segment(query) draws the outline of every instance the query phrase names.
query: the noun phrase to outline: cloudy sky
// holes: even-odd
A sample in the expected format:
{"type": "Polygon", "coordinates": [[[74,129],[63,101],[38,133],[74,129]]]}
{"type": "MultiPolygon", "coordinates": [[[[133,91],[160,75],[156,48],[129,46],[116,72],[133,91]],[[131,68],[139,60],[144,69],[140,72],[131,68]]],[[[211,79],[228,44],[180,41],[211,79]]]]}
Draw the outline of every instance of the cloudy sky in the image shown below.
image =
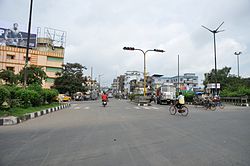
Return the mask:
{"type": "MultiPolygon", "coordinates": [[[[90,76],[90,68],[93,67],[93,77],[98,80],[98,75],[104,74],[101,78],[102,85],[110,85],[113,79],[129,70],[143,71],[143,54],[138,51],[125,51],[121,48],[125,46],[129,46],[145,50],[150,49],[162,49],[167,52],[163,53],[149,52],[146,57],[147,70],[151,76],[153,73],[163,74],[166,76],[177,76],[177,55],[180,54],[180,74],[191,72],[195,73],[199,76],[199,80],[203,80],[203,73],[211,70],[214,66],[213,37],[212,33],[201,27],[202,24],[211,29],[216,29],[223,21],[225,22],[220,29],[226,31],[216,34],[217,50],[217,68],[219,69],[225,66],[232,67],[231,74],[237,74],[237,63],[234,51],[241,51],[240,60],[240,75],[243,77],[250,77],[250,9],[250,0],[244,0],[231,1],[227,0],[104,0],[34,0],[33,6],[32,25],[33,33],[37,27],[49,27],[65,31],[67,32],[67,42],[65,56],[65,62],[76,62],[80,63],[89,69],[83,72],[90,76]]],[[[0,0],[0,25],[12,27],[12,23],[16,22],[19,23],[21,29],[27,31],[30,0],[0,0]]]]}

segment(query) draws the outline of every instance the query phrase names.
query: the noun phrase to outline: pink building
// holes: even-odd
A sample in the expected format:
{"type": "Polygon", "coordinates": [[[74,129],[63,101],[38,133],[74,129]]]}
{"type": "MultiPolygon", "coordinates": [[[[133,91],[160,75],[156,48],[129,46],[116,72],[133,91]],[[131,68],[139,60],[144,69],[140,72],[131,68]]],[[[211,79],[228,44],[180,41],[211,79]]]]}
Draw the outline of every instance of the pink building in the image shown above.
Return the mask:
{"type": "MultiPolygon", "coordinates": [[[[64,47],[60,47],[54,46],[52,40],[49,38],[37,38],[37,47],[35,47],[29,50],[29,62],[27,62],[31,65],[35,65],[43,68],[46,73],[48,77],[46,81],[44,81],[43,86],[45,88],[50,88],[53,84],[56,77],[56,72],[60,72],[62,69],[62,65],[64,61],[64,47]]],[[[0,70],[3,69],[13,70],[15,74],[19,73],[22,68],[23,68],[25,64],[26,48],[17,47],[13,46],[0,46],[0,70]]]]}

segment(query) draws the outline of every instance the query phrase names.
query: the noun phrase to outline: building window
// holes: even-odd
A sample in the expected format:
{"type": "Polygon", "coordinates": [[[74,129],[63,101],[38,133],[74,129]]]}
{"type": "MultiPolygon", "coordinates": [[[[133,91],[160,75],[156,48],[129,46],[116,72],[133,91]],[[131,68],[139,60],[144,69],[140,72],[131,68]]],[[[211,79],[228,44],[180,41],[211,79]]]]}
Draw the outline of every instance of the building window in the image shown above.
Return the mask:
{"type": "Polygon", "coordinates": [[[62,70],[62,68],[51,67],[47,67],[46,70],[48,72],[61,72],[62,70]]]}
{"type": "Polygon", "coordinates": [[[47,60],[50,61],[59,62],[63,62],[63,58],[51,57],[47,57],[47,60]]]}
{"type": "Polygon", "coordinates": [[[6,67],[6,69],[14,72],[14,67],[6,67]]]}
{"type": "Polygon", "coordinates": [[[15,55],[13,55],[7,54],[7,59],[15,59],[15,55]]]}
{"type": "Polygon", "coordinates": [[[54,83],[55,79],[53,78],[48,78],[47,77],[46,82],[50,83],[54,83]]]}
{"type": "MultiPolygon", "coordinates": [[[[26,56],[24,56],[24,61],[26,61],[26,56]]],[[[28,61],[30,61],[31,57],[28,57],[28,61]]]]}

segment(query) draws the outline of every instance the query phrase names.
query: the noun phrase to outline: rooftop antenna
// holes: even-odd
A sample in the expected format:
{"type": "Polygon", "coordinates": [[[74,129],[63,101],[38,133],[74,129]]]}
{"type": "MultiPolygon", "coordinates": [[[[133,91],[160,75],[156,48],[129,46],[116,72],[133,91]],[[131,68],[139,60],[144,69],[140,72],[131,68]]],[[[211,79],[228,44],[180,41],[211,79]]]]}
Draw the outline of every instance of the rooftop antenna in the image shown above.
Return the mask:
{"type": "Polygon", "coordinates": [[[221,32],[226,31],[224,30],[219,30],[219,28],[224,24],[224,20],[218,27],[217,29],[213,30],[210,29],[202,25],[202,27],[206,29],[212,33],[213,33],[214,41],[214,52],[215,66],[215,95],[218,95],[217,86],[217,70],[216,55],[216,47],[215,34],[221,32]]]}

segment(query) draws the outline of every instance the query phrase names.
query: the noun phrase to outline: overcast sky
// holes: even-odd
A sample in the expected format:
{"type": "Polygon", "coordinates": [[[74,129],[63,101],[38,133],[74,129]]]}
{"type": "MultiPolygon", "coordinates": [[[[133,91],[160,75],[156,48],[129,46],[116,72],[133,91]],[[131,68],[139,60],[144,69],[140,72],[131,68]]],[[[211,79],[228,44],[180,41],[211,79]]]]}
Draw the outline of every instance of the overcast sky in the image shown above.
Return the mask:
{"type": "MultiPolygon", "coordinates": [[[[217,68],[219,69],[225,66],[232,67],[231,74],[237,74],[237,60],[234,51],[241,51],[240,60],[240,75],[244,77],[250,77],[250,9],[250,0],[244,0],[166,0],[55,0],[34,0],[33,6],[32,25],[33,33],[37,27],[49,27],[65,31],[67,32],[67,41],[65,56],[65,62],[77,62],[87,67],[89,69],[84,71],[85,75],[90,75],[90,68],[93,67],[93,77],[98,80],[98,75],[104,74],[101,78],[102,84],[109,86],[115,77],[124,73],[129,70],[143,71],[143,54],[138,51],[125,51],[121,48],[125,46],[129,46],[145,50],[150,49],[162,49],[167,52],[163,53],[149,52],[146,57],[147,70],[150,75],[157,73],[167,76],[177,76],[177,55],[180,54],[180,74],[192,72],[199,76],[199,80],[204,80],[204,72],[209,72],[214,66],[213,38],[213,34],[200,26],[203,25],[211,29],[216,29],[223,21],[225,22],[220,29],[226,31],[216,34],[217,52],[217,68]]],[[[0,0],[0,25],[6,28],[11,28],[13,23],[17,22],[22,30],[27,30],[30,0],[0,0]]]]}

